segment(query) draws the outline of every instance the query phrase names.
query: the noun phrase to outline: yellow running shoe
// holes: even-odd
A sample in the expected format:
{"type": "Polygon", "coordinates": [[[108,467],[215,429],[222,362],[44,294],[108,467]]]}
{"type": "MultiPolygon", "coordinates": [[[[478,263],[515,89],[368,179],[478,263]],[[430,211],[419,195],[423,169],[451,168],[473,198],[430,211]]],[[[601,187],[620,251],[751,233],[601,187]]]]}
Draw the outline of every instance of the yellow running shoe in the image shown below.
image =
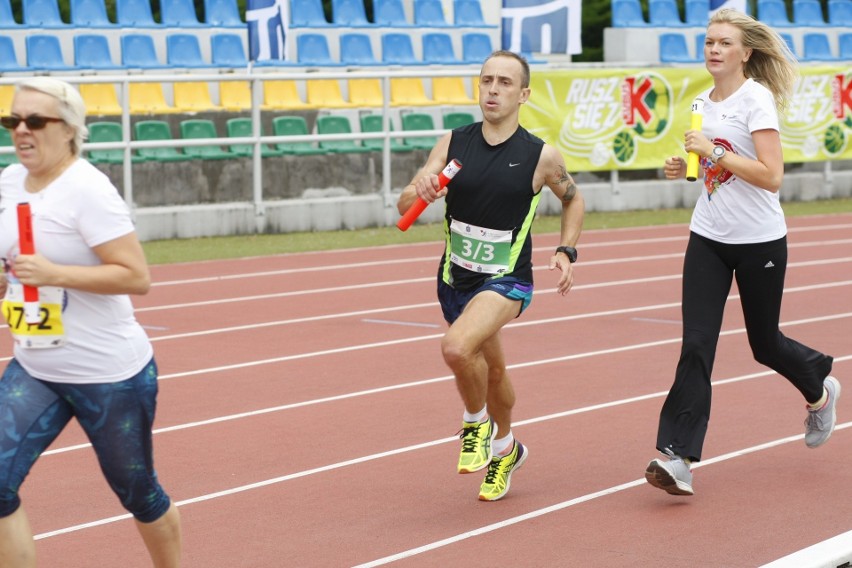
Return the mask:
{"type": "Polygon", "coordinates": [[[458,465],[458,473],[470,473],[478,471],[486,467],[492,459],[491,440],[496,431],[496,426],[490,418],[485,422],[477,422],[473,423],[463,422],[463,427],[459,434],[462,444],[458,465]]]}
{"type": "Polygon", "coordinates": [[[523,465],[528,455],[528,451],[520,442],[515,441],[512,451],[507,455],[502,457],[494,456],[490,462],[486,476],[481,486],[479,496],[479,500],[488,501],[495,501],[502,498],[508,493],[512,474],[523,465]]]}

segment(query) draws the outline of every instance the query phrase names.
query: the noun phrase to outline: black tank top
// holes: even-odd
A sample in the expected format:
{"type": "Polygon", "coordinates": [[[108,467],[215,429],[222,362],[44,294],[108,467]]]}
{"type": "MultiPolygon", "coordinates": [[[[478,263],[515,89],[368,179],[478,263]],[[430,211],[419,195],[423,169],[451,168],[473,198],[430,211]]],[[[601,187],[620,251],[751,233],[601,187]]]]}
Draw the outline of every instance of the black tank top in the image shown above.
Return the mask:
{"type": "Polygon", "coordinates": [[[531,237],[530,230],[541,192],[532,190],[533,177],[545,142],[521,127],[507,140],[495,146],[488,145],[482,134],[482,122],[453,130],[448,152],[448,160],[457,159],[462,163],[462,168],[448,185],[446,200],[445,231],[446,249],[439,266],[439,278],[460,291],[478,288],[485,280],[510,275],[532,283],[531,237]],[[476,234],[492,234],[497,232],[511,232],[504,237],[510,242],[502,247],[505,268],[496,273],[490,273],[477,262],[469,262],[455,254],[456,262],[452,262],[454,244],[457,252],[471,252],[471,257],[488,258],[480,249],[488,250],[489,242],[476,240],[476,234]],[[462,246],[465,231],[474,237],[462,246]]]}

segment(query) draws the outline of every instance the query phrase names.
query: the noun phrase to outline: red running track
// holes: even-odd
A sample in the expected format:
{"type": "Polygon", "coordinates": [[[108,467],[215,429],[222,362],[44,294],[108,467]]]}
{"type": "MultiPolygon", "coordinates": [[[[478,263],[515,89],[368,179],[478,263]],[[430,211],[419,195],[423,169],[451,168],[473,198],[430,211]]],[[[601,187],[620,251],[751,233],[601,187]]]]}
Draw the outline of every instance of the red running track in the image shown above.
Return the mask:
{"type": "MultiPolygon", "coordinates": [[[[522,566],[649,566],[688,560],[705,567],[757,566],[852,529],[852,390],[839,401],[839,428],[826,446],[810,451],[803,443],[804,402],[787,382],[751,360],[735,289],[729,301],[714,376],[714,409],[703,461],[695,471],[695,497],[675,498],[644,484],[643,469],[653,456],[658,413],[673,376],[680,340],[680,269],[688,231],[682,226],[584,232],[574,289],[566,298],[553,293],[556,277],[545,268],[558,236],[538,235],[535,252],[537,291],[530,309],[502,332],[517,396],[514,434],[530,448],[530,458],[514,477],[510,495],[495,504],[477,501],[481,474],[455,474],[461,404],[438,347],[445,328],[435,297],[435,271],[442,244],[435,243],[152,267],[156,284],[148,296],[135,299],[138,317],[153,338],[162,376],[154,451],[160,479],[182,512],[187,568],[397,566],[436,567],[499,564],[522,566]]],[[[148,559],[131,521],[109,491],[79,428],[73,424],[38,462],[21,492],[36,535],[40,566],[69,568],[146,567],[148,559]]],[[[790,261],[781,327],[787,334],[836,357],[834,375],[852,389],[852,214],[789,219],[790,261]]],[[[11,343],[6,337],[0,345],[7,361],[11,343]]]]}

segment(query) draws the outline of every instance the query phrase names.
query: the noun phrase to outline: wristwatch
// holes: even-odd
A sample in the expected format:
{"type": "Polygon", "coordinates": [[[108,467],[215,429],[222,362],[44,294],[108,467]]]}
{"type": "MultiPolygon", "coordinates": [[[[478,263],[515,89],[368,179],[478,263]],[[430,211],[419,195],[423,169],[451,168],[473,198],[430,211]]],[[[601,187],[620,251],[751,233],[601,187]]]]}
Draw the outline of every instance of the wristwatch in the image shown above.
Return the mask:
{"type": "Polygon", "coordinates": [[[564,253],[568,258],[570,263],[573,263],[577,261],[578,254],[576,248],[569,246],[557,246],[555,253],[564,253]]]}
{"type": "Polygon", "coordinates": [[[726,149],[722,146],[718,146],[718,145],[713,148],[710,158],[711,162],[715,164],[726,154],[726,149]]]}

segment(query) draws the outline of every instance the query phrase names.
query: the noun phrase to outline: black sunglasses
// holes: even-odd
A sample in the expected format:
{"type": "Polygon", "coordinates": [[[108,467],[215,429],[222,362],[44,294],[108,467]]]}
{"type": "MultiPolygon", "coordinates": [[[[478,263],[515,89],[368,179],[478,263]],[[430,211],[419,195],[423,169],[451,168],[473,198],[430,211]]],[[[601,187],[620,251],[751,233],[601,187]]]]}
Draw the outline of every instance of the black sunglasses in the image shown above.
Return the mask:
{"type": "Polygon", "coordinates": [[[14,116],[6,116],[0,117],[0,125],[5,128],[11,130],[15,130],[21,122],[24,122],[29,130],[39,130],[45,128],[48,123],[53,122],[66,122],[62,119],[53,117],[45,117],[38,115],[30,115],[25,118],[14,116]]]}

